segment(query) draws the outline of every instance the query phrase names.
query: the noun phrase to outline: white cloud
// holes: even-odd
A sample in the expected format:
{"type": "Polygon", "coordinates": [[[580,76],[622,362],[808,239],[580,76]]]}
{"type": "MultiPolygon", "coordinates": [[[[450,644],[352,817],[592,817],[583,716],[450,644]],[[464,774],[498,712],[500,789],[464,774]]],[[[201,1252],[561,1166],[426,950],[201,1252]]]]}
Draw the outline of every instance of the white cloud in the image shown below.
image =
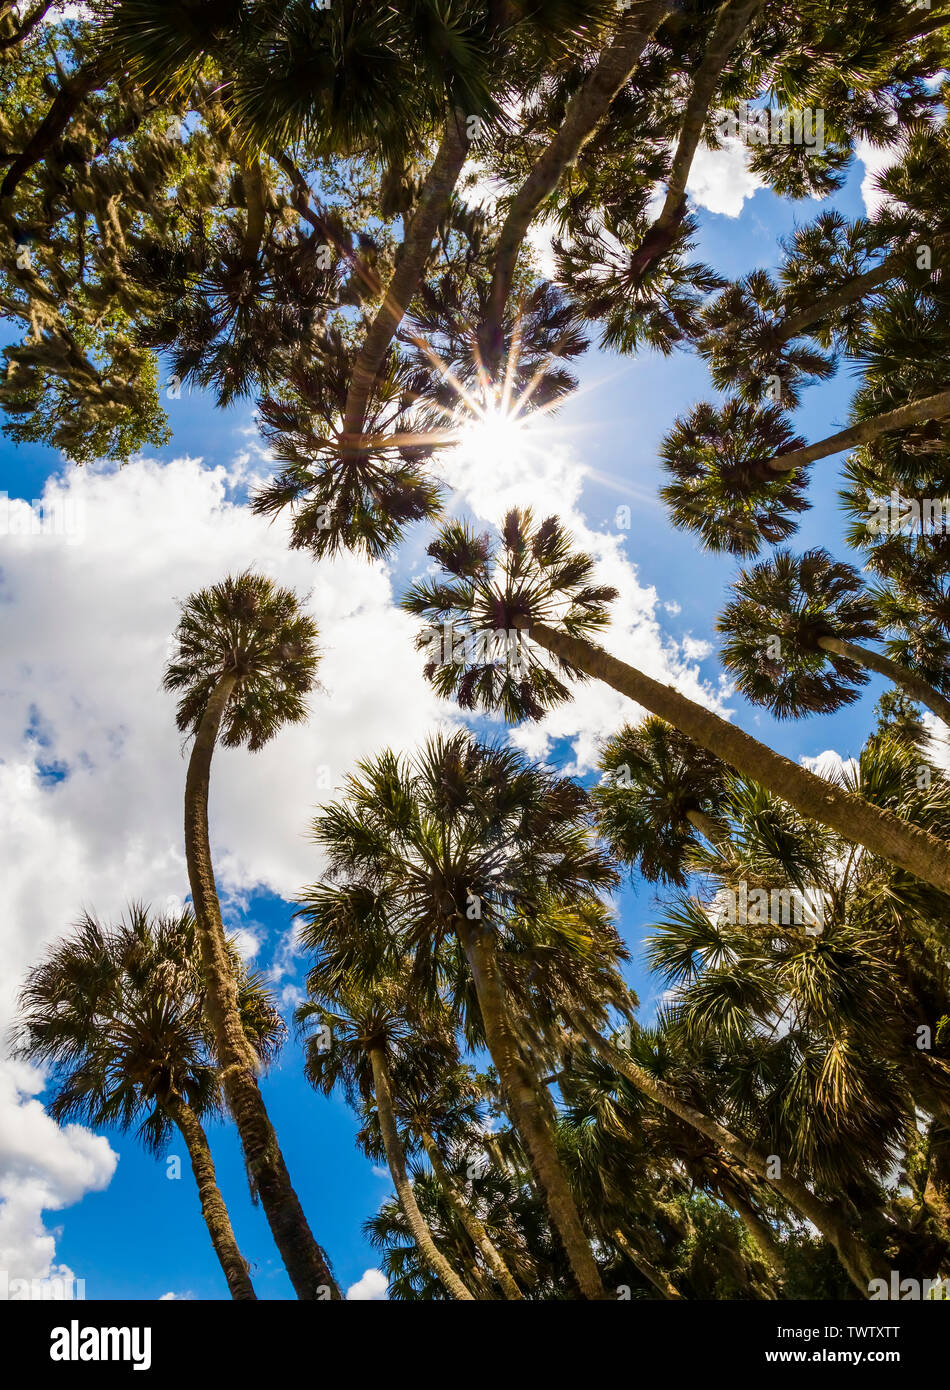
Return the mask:
{"type": "Polygon", "coordinates": [[[862,196],[868,216],[875,217],[888,198],[875,186],[878,175],[898,161],[902,152],[897,145],[875,146],[862,137],[856,141],[855,151],[857,158],[862,162],[865,171],[861,186],[862,196]]]}
{"type": "Polygon", "coordinates": [[[371,1268],[365,1271],[361,1278],[346,1290],[346,1301],[387,1301],[388,1282],[385,1275],[379,1269],[371,1268]]]}
{"type": "Polygon", "coordinates": [[[36,1069],[8,1061],[0,1066],[0,1269],[11,1279],[46,1279],[57,1275],[67,1277],[74,1272],[55,1262],[55,1234],[42,1226],[42,1211],[60,1210],[75,1203],[86,1193],[107,1187],[119,1158],[106,1140],[77,1125],[57,1126],[34,1097],[42,1088],[42,1077],[36,1069]]]}
{"type": "Polygon", "coordinates": [[[846,775],[852,777],[858,772],[858,762],[853,758],[844,759],[837,751],[828,749],[814,757],[801,756],[799,761],[806,769],[822,777],[826,780],[840,782],[846,775]]]}
{"type": "MultiPolygon", "coordinates": [[[[414,747],[444,713],[422,676],[412,639],[416,624],[395,606],[388,569],[355,556],[316,565],[306,554],[289,552],[285,525],[256,518],[233,495],[249,464],[244,457],[231,469],[203,467],[197,460],[136,461],[121,469],[71,469],[45,487],[44,511],[83,519],[74,533],[0,534],[0,591],[7,657],[0,683],[0,841],[4,846],[4,912],[1,924],[0,1032],[9,1024],[23,972],[86,906],[108,917],[137,897],[163,908],[181,903],[188,891],[181,828],[186,759],[174,722],[174,700],[161,691],[162,669],[177,616],[176,600],[245,566],[262,568],[303,595],[320,628],[322,689],[313,694],[309,722],[283,732],[260,754],[220,749],[215,756],[211,808],[212,840],[227,919],[236,928],[242,899],[259,886],[288,898],[320,874],[320,861],[306,834],[316,803],[329,800],[354,762],[387,746],[414,747]]],[[[117,1159],[105,1141],[76,1126],[58,1130],[33,1097],[40,1089],[38,1076],[0,1065],[0,1251],[13,1278],[43,1275],[54,1255],[54,1235],[42,1228],[41,1211],[61,1209],[107,1183],[117,1159]]],[[[259,923],[242,938],[248,955],[261,936],[259,923]]]]}
{"type": "MultiPolygon", "coordinates": [[[[579,547],[597,559],[597,582],[615,587],[620,595],[611,606],[613,623],[596,639],[612,653],[658,680],[673,686],[692,699],[721,713],[729,689],[722,680],[715,689],[702,679],[698,663],[711,652],[709,644],[687,635],[679,643],[662,630],[656,611],[664,606],[654,588],[641,585],[636,567],[626,556],[622,534],[591,530],[580,510],[580,499],[587,469],[562,440],[540,427],[536,437],[530,430],[517,457],[503,450],[459,449],[443,457],[446,480],[478,517],[497,524],[509,509],[529,503],[537,520],[554,513],[565,522],[579,547]]],[[[642,708],[601,682],[591,681],[574,686],[574,699],[550,711],[540,723],[521,725],[509,737],[530,757],[545,758],[554,740],[567,738],[572,744],[575,763],[564,771],[582,774],[596,765],[598,743],[626,722],[638,722],[644,715],[642,708]]]]}
{"type": "Polygon", "coordinates": [[[749,148],[741,139],[725,137],[721,149],[714,150],[701,146],[696,150],[687,181],[687,189],[696,204],[712,212],[734,218],[739,216],[746,200],[752,197],[758,189],[764,186],[764,180],[749,167],[749,148]]]}

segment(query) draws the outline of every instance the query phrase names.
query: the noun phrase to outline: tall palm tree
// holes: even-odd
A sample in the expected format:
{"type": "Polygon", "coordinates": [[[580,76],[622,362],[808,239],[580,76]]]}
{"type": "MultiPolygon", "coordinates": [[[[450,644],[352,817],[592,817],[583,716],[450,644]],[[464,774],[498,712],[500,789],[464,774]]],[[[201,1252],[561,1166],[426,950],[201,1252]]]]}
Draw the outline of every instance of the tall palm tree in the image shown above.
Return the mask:
{"type": "Polygon", "coordinates": [[[330,882],[313,886],[301,898],[301,915],[310,927],[310,939],[348,960],[361,952],[364,959],[410,955],[415,978],[433,997],[440,974],[453,976],[473,1034],[485,1040],[501,1079],[508,1112],[522,1139],[583,1297],[604,1297],[597,1265],[555,1147],[552,1107],[514,1013],[500,958],[503,943],[519,930],[511,914],[521,912],[520,930],[527,931],[541,901],[584,901],[615,882],[615,872],[589,839],[587,795],[579,785],[536,768],[512,751],[480,745],[467,734],[433,737],[411,761],[388,752],[364,764],[347,781],[344,799],[326,809],[314,822],[314,837],[327,856],[330,882]]]}
{"type": "Polygon", "coordinates": [[[501,709],[508,719],[540,718],[546,708],[569,698],[565,679],[598,678],[669,723],[738,772],[783,797],[801,813],[942,890],[950,890],[950,857],[945,844],[926,832],[807,771],[708,710],[606,652],[588,637],[609,622],[607,604],[616,592],[594,582],[594,562],[589,556],[573,551],[568,535],[553,516],[535,527],[530,512],[511,512],[505,520],[500,551],[488,535],[479,535],[457,522],[449,523],[428,550],[442,569],[442,577],[413,585],[402,602],[407,611],[427,618],[431,626],[418,635],[417,646],[430,652],[425,673],[441,695],[455,694],[463,708],[501,709]],[[541,661],[538,648],[550,659],[541,661]]]}
{"type": "Polygon", "coordinates": [[[440,1063],[455,1050],[451,1039],[430,1034],[420,1038],[412,1020],[405,1014],[403,997],[394,983],[361,988],[353,982],[336,990],[332,998],[310,998],[296,1012],[297,1025],[307,1032],[305,1072],[312,1084],[328,1096],[340,1085],[350,1105],[373,1098],[387,1161],[405,1217],[421,1255],[453,1298],[472,1302],[473,1295],[437,1245],[417,1203],[407,1169],[406,1155],[397,1122],[392,1073],[394,1059],[411,1044],[423,1047],[429,1080],[438,1073],[440,1063]]]}
{"type": "MultiPolygon", "coordinates": [[[[173,1125],[179,1129],[188,1150],[209,1235],[234,1299],[255,1299],[246,1261],[241,1256],[219,1188],[204,1123],[220,1114],[221,1098],[213,1045],[204,1014],[204,986],[196,961],[196,923],[190,909],[175,917],[152,916],[144,906],[132,905],[118,924],[106,927],[88,912],[29,974],[20,996],[21,1041],[18,1054],[37,1064],[52,1064],[54,1093],[47,1109],[56,1121],[81,1120],[94,1126],[113,1124],[126,1131],[133,1127],[148,1151],[159,1155],[166,1146],[173,1125]]],[[[241,1020],[249,1044],[262,1064],[274,1057],[284,1034],[283,1024],[259,978],[248,974],[232,944],[228,943],[241,1020]]]]}
{"type": "Polygon", "coordinates": [[[869,671],[881,673],[950,726],[950,702],[914,673],[881,654],[859,644],[855,639],[880,640],[880,622],[872,594],[865,590],[858,572],[852,566],[834,561],[828,552],[818,547],[797,557],[783,548],[770,559],[741,572],[733,587],[735,594],[716,624],[726,638],[721,650],[724,665],[737,676],[738,687],[748,698],[767,707],[778,718],[833,711],[854,700],[869,671]]]}
{"type": "MultiPolygon", "coordinates": [[[[477,1146],[481,1134],[477,1128],[485,1105],[469,1069],[446,1061],[434,1078],[421,1062],[428,1063],[428,1050],[423,1046],[421,1058],[416,1048],[398,1060],[394,1075],[395,1110],[408,1147],[423,1152],[444,1192],[446,1202],[467,1232],[486,1270],[498,1284],[507,1300],[521,1300],[524,1295],[477,1209],[474,1178],[470,1183],[471,1193],[466,1192],[458,1170],[466,1171],[468,1157],[477,1146]]],[[[365,1132],[369,1140],[369,1126],[365,1132]]]]}
{"type": "Polygon", "coordinates": [[[194,736],[185,785],[185,839],[186,857],[207,989],[206,1006],[214,1036],[222,1087],[240,1136],[248,1170],[298,1298],[340,1297],[325,1255],[313,1237],[293,1187],[257,1082],[257,1062],[241,1025],[235,977],[228,956],[210,849],[208,807],[211,758],[219,736],[225,746],[258,750],[286,723],[300,722],[306,715],[305,697],[313,685],[318,661],[315,624],[300,609],[295,595],[265,577],[246,572],[192,595],[182,606],[176,637],[179,654],[166,666],[164,689],[181,693],[177,711],[178,729],[194,736]]]}

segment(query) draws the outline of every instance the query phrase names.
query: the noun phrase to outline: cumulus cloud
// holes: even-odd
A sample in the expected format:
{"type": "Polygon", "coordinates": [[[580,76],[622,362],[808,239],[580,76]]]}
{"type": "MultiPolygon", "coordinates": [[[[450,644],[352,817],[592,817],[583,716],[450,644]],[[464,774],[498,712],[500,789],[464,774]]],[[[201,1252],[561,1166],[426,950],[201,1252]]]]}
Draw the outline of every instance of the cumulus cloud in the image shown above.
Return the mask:
{"type": "MultiPolygon", "coordinates": [[[[184,457],[166,465],[144,459],[120,469],[72,469],[47,483],[41,509],[10,502],[0,536],[0,592],[8,657],[0,687],[0,833],[5,849],[0,1032],[9,1024],[23,972],[86,906],[108,917],[138,897],[163,908],[177,905],[188,892],[181,828],[186,751],[174,726],[174,701],[161,691],[161,677],[177,615],[176,599],[250,565],[300,592],[319,627],[323,659],[308,723],[285,731],[259,754],[220,749],[215,757],[210,824],[219,880],[231,926],[246,895],[262,887],[287,898],[320,874],[319,856],[305,835],[316,804],[328,800],[356,760],[386,748],[415,745],[446,712],[425,684],[411,639],[416,625],[396,607],[389,570],[355,556],[321,564],[288,549],[284,524],[269,525],[242,504],[247,458],[226,469],[184,457]]],[[[40,1217],[107,1183],[116,1161],[107,1143],[78,1127],[56,1128],[35,1098],[42,1079],[7,1064],[0,1072],[0,1250],[12,1276],[44,1275],[55,1246],[40,1217]]],[[[250,923],[241,940],[248,956],[261,944],[258,924],[250,923]]]]}
{"type": "Polygon", "coordinates": [[[747,199],[751,198],[765,183],[749,166],[749,148],[741,139],[725,137],[721,149],[715,150],[700,146],[696,151],[687,181],[687,190],[697,205],[715,213],[734,218],[739,216],[747,199]]]}
{"type": "Polygon", "coordinates": [[[875,217],[887,200],[886,196],[877,186],[877,179],[882,172],[898,161],[901,152],[898,146],[876,146],[861,136],[856,143],[855,150],[856,156],[864,166],[864,175],[861,186],[861,192],[868,217],[875,217]]]}
{"type": "Polygon", "coordinates": [[[854,777],[858,770],[858,761],[853,758],[844,758],[835,750],[828,749],[813,757],[801,756],[799,761],[806,769],[822,777],[826,780],[839,781],[846,775],[854,777]]]}
{"type": "Polygon", "coordinates": [[[346,1301],[386,1301],[388,1296],[388,1282],[385,1275],[379,1269],[371,1268],[365,1271],[361,1278],[346,1290],[346,1301]]]}
{"type": "Polygon", "coordinates": [[[35,1097],[42,1088],[42,1075],[33,1068],[9,1061],[0,1066],[0,1270],[5,1274],[4,1287],[13,1279],[44,1280],[53,1277],[68,1278],[74,1271],[55,1263],[55,1234],[44,1227],[41,1213],[69,1207],[86,1193],[107,1187],[119,1158],[106,1140],[77,1125],[58,1126],[51,1120],[35,1097]]]}

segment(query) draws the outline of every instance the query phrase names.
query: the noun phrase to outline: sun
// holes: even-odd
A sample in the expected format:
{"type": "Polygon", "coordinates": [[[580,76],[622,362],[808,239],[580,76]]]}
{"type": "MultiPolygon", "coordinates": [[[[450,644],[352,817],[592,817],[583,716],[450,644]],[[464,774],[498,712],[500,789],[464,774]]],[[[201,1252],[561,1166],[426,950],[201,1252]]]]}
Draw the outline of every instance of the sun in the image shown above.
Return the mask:
{"type": "Polygon", "coordinates": [[[466,461],[491,467],[515,467],[526,461],[532,445],[530,424],[526,420],[493,405],[468,418],[458,431],[458,449],[466,461]]]}

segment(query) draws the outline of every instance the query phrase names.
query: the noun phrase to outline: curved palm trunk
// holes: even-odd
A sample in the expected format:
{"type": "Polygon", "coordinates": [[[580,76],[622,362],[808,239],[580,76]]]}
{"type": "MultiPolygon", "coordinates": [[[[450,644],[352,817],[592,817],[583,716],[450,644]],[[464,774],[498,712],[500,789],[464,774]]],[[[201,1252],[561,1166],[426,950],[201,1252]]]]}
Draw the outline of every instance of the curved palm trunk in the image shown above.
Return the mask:
{"type": "Polygon", "coordinates": [[[720,77],[737,43],[764,0],[727,0],[720,9],[714,29],[693,80],[667,184],[667,192],[659,215],[650,227],[630,264],[630,274],[639,280],[650,265],[668,250],[674,241],[687,208],[686,187],[693,161],[720,77]]]}
{"type": "Polygon", "coordinates": [[[728,827],[722,822],[699,810],[691,809],[685,812],[687,821],[715,848],[724,854],[728,853],[731,842],[728,827]]]}
{"type": "Polygon", "coordinates": [[[663,1271],[636,1251],[621,1231],[618,1229],[612,1232],[613,1241],[632,1264],[658,1291],[664,1299],[674,1301],[683,1301],[683,1297],[663,1271]]]}
{"type": "Polygon", "coordinates": [[[927,706],[935,716],[950,727],[950,702],[921,678],[901,665],[878,653],[834,636],[824,636],[817,639],[817,645],[825,651],[844,657],[883,676],[902,689],[914,699],[927,706]]]}
{"type": "Polygon", "coordinates": [[[783,1280],[785,1276],[785,1265],[782,1251],[769,1225],[759,1214],[737,1185],[729,1184],[720,1184],[723,1195],[739,1216],[766,1264],[779,1280],[783,1280]]]}
{"type": "Polygon", "coordinates": [[[247,1265],[237,1244],[226,1207],[218,1186],[212,1156],[204,1130],[196,1114],[181,1096],[175,1095],[166,1100],[164,1107],[181,1132],[188,1151],[200,1198],[202,1213],[233,1300],[256,1300],[247,1265]]]}
{"type": "Polygon", "coordinates": [[[464,116],[453,110],[449,115],[440,147],[424,181],[421,193],[398,252],[393,275],[354,364],[344,412],[343,431],[348,440],[357,441],[362,435],[372,389],[400,323],[420,283],[440,221],[444,215],[465,161],[469,145],[463,128],[464,116]]]}
{"type": "Polygon", "coordinates": [[[614,1048],[580,1015],[571,1021],[591,1047],[644,1094],[702,1133],[782,1194],[786,1201],[815,1226],[834,1248],[843,1267],[854,1285],[867,1298],[871,1279],[888,1276],[888,1264],[856,1236],[845,1217],[813,1194],[807,1186],[783,1171],[783,1176],[771,1176],[771,1166],[766,1156],[716,1121],[682,1100],[665,1084],[654,1079],[630,1057],[614,1048]]]}
{"type": "Polygon", "coordinates": [[[185,842],[187,866],[206,978],[206,1011],[214,1033],[221,1086],[239,1133],[248,1171],[257,1191],[275,1241],[298,1298],[309,1300],[340,1296],[325,1255],[313,1237],[293,1187],[257,1083],[257,1059],[246,1038],[241,1022],[236,985],[228,958],[210,851],[208,827],[208,799],[211,762],[221,720],[236,681],[232,674],[224,674],[215,688],[199,725],[188,766],[185,794],[185,842]]]}
{"type": "Polygon", "coordinates": [[[584,1299],[601,1300],[607,1296],[556,1147],[540,1096],[540,1082],[531,1072],[523,1056],[510,1021],[506,995],[499,973],[496,954],[487,934],[468,921],[458,920],[456,930],[471,969],[489,1051],[499,1074],[513,1124],[521,1136],[550,1215],[552,1227],[560,1239],[578,1287],[584,1299]]]}
{"type": "Polygon", "coordinates": [[[414,1242],[427,1263],[453,1298],[460,1301],[475,1301],[472,1294],[440,1251],[418,1206],[406,1168],[405,1155],[396,1124],[388,1067],[382,1049],[375,1046],[367,1051],[371,1063],[378,1116],[388,1164],[399,1200],[405,1214],[414,1242]]]}
{"type": "Polygon", "coordinates": [[[777,753],[716,714],[616,658],[595,643],[560,632],[538,621],[527,624],[528,636],[541,647],[586,674],[599,679],[668,722],[736,770],[789,803],[804,816],[826,826],[944,892],[950,892],[950,848],[945,842],[859,797],[840,788],[777,753]]]}
{"type": "Polygon", "coordinates": [[[762,462],[761,467],[766,470],[788,471],[872,441],[881,435],[919,422],[942,418],[950,413],[950,389],[906,404],[891,411],[860,422],[818,442],[762,462]]]}
{"type": "Polygon", "coordinates": [[[446,1168],[436,1143],[430,1134],[423,1133],[423,1142],[429,1161],[450,1205],[498,1282],[507,1300],[523,1300],[523,1295],[483,1224],[469,1206],[451,1174],[446,1168]]]}
{"type": "Polygon", "coordinates": [[[605,48],[587,78],[567,104],[564,119],[554,138],[538,159],[512,200],[496,246],[488,309],[479,334],[485,365],[493,375],[503,350],[502,327],[505,309],[512,286],[519,252],[536,212],[556,188],[565,170],[571,166],[606,116],[614,99],[634,70],[656,27],[674,7],[672,0],[641,0],[619,25],[613,41],[605,48]]]}

